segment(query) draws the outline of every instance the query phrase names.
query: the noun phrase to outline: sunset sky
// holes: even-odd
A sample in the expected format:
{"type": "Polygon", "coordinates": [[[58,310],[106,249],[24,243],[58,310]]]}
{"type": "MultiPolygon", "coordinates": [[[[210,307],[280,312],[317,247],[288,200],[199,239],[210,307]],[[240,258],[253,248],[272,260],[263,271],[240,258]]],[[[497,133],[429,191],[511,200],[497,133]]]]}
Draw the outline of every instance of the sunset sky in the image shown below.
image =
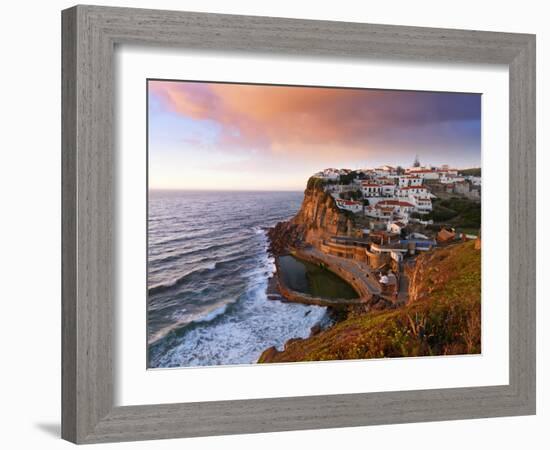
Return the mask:
{"type": "Polygon", "coordinates": [[[417,154],[422,164],[448,164],[458,168],[481,167],[481,95],[473,94],[274,86],[149,80],[148,84],[149,168],[149,187],[153,189],[276,190],[303,190],[308,177],[315,172],[328,167],[357,169],[387,164],[409,167],[417,154]]]}

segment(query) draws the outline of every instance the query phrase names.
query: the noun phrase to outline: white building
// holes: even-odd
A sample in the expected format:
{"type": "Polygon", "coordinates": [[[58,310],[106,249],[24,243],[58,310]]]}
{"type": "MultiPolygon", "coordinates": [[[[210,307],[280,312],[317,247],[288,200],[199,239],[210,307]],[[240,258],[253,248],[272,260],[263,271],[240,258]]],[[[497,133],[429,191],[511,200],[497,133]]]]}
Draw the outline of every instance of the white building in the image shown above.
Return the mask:
{"type": "Polygon", "coordinates": [[[380,209],[385,208],[392,208],[394,214],[404,215],[408,216],[415,209],[415,205],[409,202],[397,200],[383,200],[378,202],[375,207],[380,209]]]}
{"type": "Polygon", "coordinates": [[[379,176],[384,176],[395,175],[397,172],[396,168],[392,166],[386,165],[382,166],[374,169],[374,173],[379,176]]]}
{"type": "Polygon", "coordinates": [[[398,183],[399,187],[417,186],[421,186],[423,183],[423,178],[419,176],[410,175],[406,175],[404,176],[400,176],[398,179],[398,183]]]}
{"type": "Polygon", "coordinates": [[[432,168],[414,168],[414,169],[410,169],[409,173],[412,175],[415,175],[424,179],[425,180],[438,180],[440,176],[440,174],[435,170],[430,169],[432,168]],[[419,169],[417,170],[413,170],[415,169],[419,169]]]}
{"type": "Polygon", "coordinates": [[[429,190],[427,187],[423,186],[408,186],[410,187],[397,188],[395,194],[396,198],[400,200],[408,202],[414,205],[416,211],[421,213],[424,212],[428,212],[432,210],[432,203],[431,199],[435,197],[429,190]]]}
{"type": "Polygon", "coordinates": [[[407,225],[402,222],[398,221],[394,222],[389,222],[387,227],[387,231],[393,233],[398,234],[402,233],[401,232],[406,226],[407,225]]]}
{"type": "Polygon", "coordinates": [[[361,189],[364,197],[377,197],[381,195],[381,186],[377,184],[370,181],[363,181],[361,184],[361,189]]]}
{"type": "Polygon", "coordinates": [[[322,170],[324,171],[317,172],[314,176],[317,178],[322,178],[320,179],[335,181],[339,179],[339,170],[337,169],[330,168],[326,169],[322,170]]]}
{"type": "Polygon", "coordinates": [[[382,196],[389,196],[393,197],[395,195],[396,189],[396,185],[392,183],[383,183],[385,184],[380,184],[380,192],[382,196]]]}
{"type": "Polygon", "coordinates": [[[443,184],[449,184],[457,182],[461,182],[464,181],[464,177],[459,176],[455,174],[453,174],[449,172],[446,172],[442,173],[439,179],[439,182],[443,184]]]}
{"type": "Polygon", "coordinates": [[[427,187],[420,185],[421,186],[416,186],[400,187],[395,190],[395,196],[403,198],[410,197],[426,198],[430,198],[431,195],[427,187]]]}
{"type": "Polygon", "coordinates": [[[422,213],[426,213],[432,211],[432,203],[431,199],[427,198],[417,198],[415,197],[411,199],[416,211],[422,213]]]}
{"type": "Polygon", "coordinates": [[[349,200],[341,199],[335,199],[336,205],[337,203],[338,208],[345,210],[350,211],[354,213],[358,213],[363,211],[363,203],[360,201],[349,200]]]}
{"type": "Polygon", "coordinates": [[[393,206],[388,206],[382,207],[377,204],[374,206],[369,206],[365,208],[365,215],[371,218],[377,219],[383,221],[388,221],[392,219],[393,215],[393,206]]]}
{"type": "Polygon", "coordinates": [[[440,173],[440,177],[444,175],[447,175],[454,176],[458,175],[458,170],[456,169],[451,169],[446,165],[445,165],[440,168],[436,170],[440,173]]]}
{"type": "Polygon", "coordinates": [[[477,176],[467,176],[465,177],[472,185],[477,186],[481,186],[481,177],[477,176]]]}

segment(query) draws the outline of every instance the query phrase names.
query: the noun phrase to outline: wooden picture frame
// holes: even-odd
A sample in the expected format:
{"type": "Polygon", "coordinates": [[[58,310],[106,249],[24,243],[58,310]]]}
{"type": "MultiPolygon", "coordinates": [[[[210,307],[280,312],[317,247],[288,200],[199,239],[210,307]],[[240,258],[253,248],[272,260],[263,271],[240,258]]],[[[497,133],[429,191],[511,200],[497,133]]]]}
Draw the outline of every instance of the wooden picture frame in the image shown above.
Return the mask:
{"type": "Polygon", "coordinates": [[[535,414],[535,35],[334,22],[89,6],[76,6],[62,12],[62,213],[62,438],[77,443],[88,443],[278,431],[535,414]],[[340,58],[385,58],[423,61],[503,64],[509,67],[510,105],[510,174],[509,385],[496,386],[244,400],[115,407],[113,391],[114,235],[114,170],[113,55],[116,44],[144,44],[200,50],[260,52],[270,55],[301,55],[340,58]]]}

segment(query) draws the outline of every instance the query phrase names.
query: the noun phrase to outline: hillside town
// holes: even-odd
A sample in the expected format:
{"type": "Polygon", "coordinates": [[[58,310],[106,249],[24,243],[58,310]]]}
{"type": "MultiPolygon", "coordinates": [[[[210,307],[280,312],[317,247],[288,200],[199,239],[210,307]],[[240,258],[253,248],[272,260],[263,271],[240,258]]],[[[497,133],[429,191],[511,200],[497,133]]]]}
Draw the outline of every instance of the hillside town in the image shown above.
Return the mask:
{"type": "Polygon", "coordinates": [[[460,170],[444,165],[438,167],[420,164],[417,157],[412,166],[408,168],[385,165],[377,168],[356,170],[328,168],[313,175],[315,179],[320,180],[325,192],[331,196],[339,209],[352,215],[354,225],[345,236],[326,236],[315,246],[326,255],[354,260],[379,274],[381,290],[395,293],[396,298],[399,291],[406,292],[406,286],[399,287],[399,276],[408,260],[413,263],[415,255],[429,251],[436,247],[478,238],[480,226],[481,176],[480,169],[460,170]]]}
{"type": "Polygon", "coordinates": [[[455,169],[445,165],[438,167],[424,166],[416,159],[410,168],[387,166],[357,170],[329,168],[314,174],[308,181],[300,210],[292,219],[278,223],[268,231],[271,252],[275,257],[276,272],[268,292],[268,299],[327,307],[336,326],[320,324],[312,328],[310,337],[304,340],[294,339],[287,342],[283,351],[271,346],[262,353],[259,362],[278,362],[304,360],[314,357],[325,359],[356,358],[367,354],[375,357],[434,354],[477,353],[480,343],[481,168],[455,169]],[[322,271],[331,272],[354,289],[355,296],[342,289],[320,292],[322,271]],[[337,342],[346,342],[351,339],[358,344],[351,351],[332,342],[332,333],[338,334],[337,342]],[[426,327],[443,331],[430,341],[422,336],[426,327]],[[316,289],[306,290],[296,279],[311,279],[316,289]]]}
{"type": "Polygon", "coordinates": [[[332,195],[338,208],[376,220],[387,224],[388,231],[395,223],[406,224],[410,222],[423,224],[434,223],[428,217],[433,208],[432,201],[439,197],[459,196],[475,201],[481,201],[481,176],[463,174],[445,164],[440,167],[424,166],[416,159],[410,169],[385,165],[377,168],[352,170],[328,168],[312,176],[325,181],[325,190],[332,195]]]}

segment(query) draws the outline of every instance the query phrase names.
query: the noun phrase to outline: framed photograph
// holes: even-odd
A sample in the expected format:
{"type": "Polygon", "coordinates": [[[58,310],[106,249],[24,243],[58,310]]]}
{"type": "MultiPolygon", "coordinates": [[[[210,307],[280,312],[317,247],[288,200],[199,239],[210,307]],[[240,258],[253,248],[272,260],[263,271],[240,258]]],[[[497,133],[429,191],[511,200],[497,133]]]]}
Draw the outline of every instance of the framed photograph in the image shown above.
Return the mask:
{"type": "Polygon", "coordinates": [[[85,443],[168,438],[535,414],[535,39],[534,35],[87,6],[76,6],[62,12],[63,143],[63,299],[62,436],[70,442],[85,443]]]}

